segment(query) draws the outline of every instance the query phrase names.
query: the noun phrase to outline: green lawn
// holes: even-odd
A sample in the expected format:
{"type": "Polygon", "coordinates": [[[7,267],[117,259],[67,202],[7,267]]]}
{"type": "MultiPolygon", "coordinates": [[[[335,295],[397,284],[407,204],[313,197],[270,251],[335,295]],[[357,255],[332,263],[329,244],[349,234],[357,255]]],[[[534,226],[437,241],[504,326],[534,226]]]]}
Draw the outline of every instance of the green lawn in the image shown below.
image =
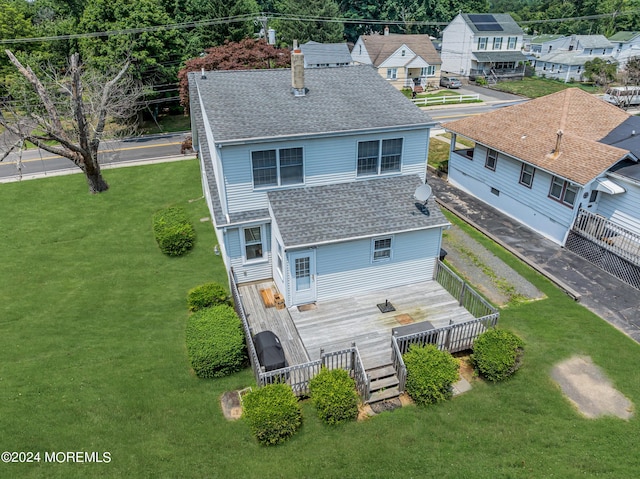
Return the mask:
{"type": "Polygon", "coordinates": [[[225,281],[224,269],[213,252],[214,236],[210,224],[198,221],[207,214],[195,160],[105,171],[111,190],[98,196],[87,195],[84,179],[78,175],[0,185],[1,217],[0,296],[0,451],[62,451],[111,452],[110,464],[0,464],[0,477],[84,478],[89,477],[221,477],[297,478],[302,477],[459,478],[636,477],[640,462],[636,450],[640,440],[640,425],[636,417],[628,422],[611,418],[589,420],[581,417],[563,397],[548,375],[553,364],[574,354],[589,354],[631,401],[640,404],[639,345],[605,323],[500,249],[495,252],[545,293],[549,299],[510,307],[502,311],[501,324],[523,337],[527,344],[524,366],[510,381],[499,385],[477,383],[470,392],[436,407],[407,407],[360,422],[332,428],[321,425],[308,401],[304,403],[304,424],[298,435],[275,449],[258,446],[244,421],[226,422],[218,405],[221,393],[254,383],[249,369],[222,380],[198,380],[190,372],[184,342],[187,289],[208,280],[225,281]],[[150,220],[154,210],[170,205],[185,206],[197,227],[198,241],[190,255],[174,259],[161,255],[153,239],[150,220]]]}
{"type": "Polygon", "coordinates": [[[572,83],[565,83],[560,81],[535,77],[526,77],[522,80],[502,81],[491,87],[500,90],[521,95],[528,98],[536,98],[560,91],[569,88],[580,88],[590,93],[602,93],[601,89],[590,84],[572,83]]]}

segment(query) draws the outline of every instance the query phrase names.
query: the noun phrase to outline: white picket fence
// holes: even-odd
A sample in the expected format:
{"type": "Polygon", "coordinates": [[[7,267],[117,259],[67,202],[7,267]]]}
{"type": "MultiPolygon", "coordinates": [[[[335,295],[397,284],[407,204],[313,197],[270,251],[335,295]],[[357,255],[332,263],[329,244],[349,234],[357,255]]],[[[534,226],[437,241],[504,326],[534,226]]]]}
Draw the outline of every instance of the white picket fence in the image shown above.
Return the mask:
{"type": "Polygon", "coordinates": [[[452,104],[461,103],[469,101],[479,100],[479,94],[472,94],[470,95],[462,95],[444,96],[428,97],[422,98],[412,99],[413,103],[419,106],[425,106],[443,104],[452,104]]]}

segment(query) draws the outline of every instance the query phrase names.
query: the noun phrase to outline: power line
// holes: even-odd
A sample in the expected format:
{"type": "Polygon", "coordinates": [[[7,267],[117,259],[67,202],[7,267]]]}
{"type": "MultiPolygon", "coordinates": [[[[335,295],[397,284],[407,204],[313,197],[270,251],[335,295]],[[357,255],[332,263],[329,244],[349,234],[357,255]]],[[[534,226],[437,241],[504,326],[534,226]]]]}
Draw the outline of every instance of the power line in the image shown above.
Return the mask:
{"type": "MultiPolygon", "coordinates": [[[[8,39],[0,39],[0,44],[17,44],[90,38],[107,37],[113,36],[170,30],[189,29],[208,26],[251,21],[257,21],[259,17],[267,17],[283,21],[289,21],[376,25],[413,26],[446,26],[451,22],[439,22],[426,20],[418,21],[379,20],[359,18],[300,16],[295,16],[273,13],[252,13],[242,15],[188,22],[97,32],[80,33],[41,37],[35,37],[8,39]]],[[[633,10],[583,16],[521,21],[516,23],[524,25],[531,24],[559,23],[570,21],[591,20],[640,14],[640,9],[633,10]]]]}

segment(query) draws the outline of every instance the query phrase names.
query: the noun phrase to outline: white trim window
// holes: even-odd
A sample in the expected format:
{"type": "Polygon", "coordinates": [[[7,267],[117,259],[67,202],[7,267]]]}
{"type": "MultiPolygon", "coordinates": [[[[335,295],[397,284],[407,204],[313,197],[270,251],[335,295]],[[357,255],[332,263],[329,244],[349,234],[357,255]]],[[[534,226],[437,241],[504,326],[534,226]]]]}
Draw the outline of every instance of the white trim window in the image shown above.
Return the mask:
{"type": "Polygon", "coordinates": [[[387,77],[385,77],[389,80],[396,80],[397,78],[397,68],[387,68],[387,77]]]}
{"type": "Polygon", "coordinates": [[[397,173],[401,171],[403,139],[401,138],[394,139],[366,141],[358,142],[357,176],[381,175],[391,173],[397,173]]]}
{"type": "Polygon", "coordinates": [[[277,255],[276,267],[281,279],[284,279],[284,264],[283,257],[284,257],[282,245],[280,243],[276,241],[276,257],[277,255]]]}
{"type": "Polygon", "coordinates": [[[501,50],[503,41],[503,38],[501,37],[494,37],[493,42],[493,50],[501,50]]]}
{"type": "Polygon", "coordinates": [[[488,149],[485,163],[485,167],[495,172],[498,157],[498,153],[497,151],[492,149],[488,149]]]}
{"type": "Polygon", "coordinates": [[[517,37],[508,37],[508,44],[507,49],[510,50],[514,50],[516,49],[517,41],[517,37]]]}
{"type": "Polygon", "coordinates": [[[535,173],[535,168],[531,165],[523,163],[521,169],[519,183],[526,187],[531,188],[532,186],[533,180],[535,173]]]}
{"type": "Polygon", "coordinates": [[[295,148],[286,148],[269,150],[255,151],[251,152],[252,162],[252,171],[254,188],[259,188],[302,184],[304,180],[303,155],[303,147],[297,147],[295,148]]]}
{"type": "Polygon", "coordinates": [[[254,262],[264,260],[264,239],[263,228],[260,224],[256,226],[242,228],[242,233],[241,237],[243,245],[243,256],[245,262],[254,262]]]}
{"type": "Polygon", "coordinates": [[[485,50],[487,49],[488,37],[480,37],[478,38],[477,49],[480,50],[485,50]]]}
{"type": "Polygon", "coordinates": [[[554,176],[552,179],[549,193],[549,197],[567,206],[573,206],[577,197],[578,187],[558,177],[554,176]]]}
{"type": "Polygon", "coordinates": [[[372,238],[372,256],[371,258],[372,262],[376,262],[389,261],[392,256],[392,236],[376,238],[372,238]]]}
{"type": "Polygon", "coordinates": [[[429,66],[421,68],[420,75],[422,77],[428,77],[435,76],[435,66],[433,65],[429,65],[429,66]]]}

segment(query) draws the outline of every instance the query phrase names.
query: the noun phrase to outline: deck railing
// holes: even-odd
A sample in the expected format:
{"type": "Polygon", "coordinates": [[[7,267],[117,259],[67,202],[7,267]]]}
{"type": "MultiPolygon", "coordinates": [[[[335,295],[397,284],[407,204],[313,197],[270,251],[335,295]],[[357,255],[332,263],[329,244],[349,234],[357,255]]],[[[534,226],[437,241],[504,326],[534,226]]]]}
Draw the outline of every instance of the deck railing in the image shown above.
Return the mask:
{"type": "Polygon", "coordinates": [[[574,223],[573,231],[585,237],[599,246],[632,263],[640,266],[640,235],[623,227],[619,224],[604,217],[590,212],[581,208],[574,223]]]}
{"type": "Polygon", "coordinates": [[[392,335],[391,340],[392,358],[392,362],[394,369],[395,369],[399,384],[398,385],[398,389],[400,393],[404,392],[406,384],[406,379],[407,373],[406,366],[402,357],[398,343],[396,337],[392,335]]]}
{"type": "Polygon", "coordinates": [[[450,269],[440,261],[437,261],[433,278],[453,296],[458,299],[460,306],[462,306],[476,318],[481,318],[498,313],[498,310],[492,306],[470,286],[450,269]]]}
{"type": "Polygon", "coordinates": [[[248,322],[242,301],[242,299],[236,284],[233,269],[232,267],[228,272],[231,293],[235,310],[241,320],[241,321],[245,335],[245,341],[251,365],[257,382],[259,383],[261,371],[259,361],[252,338],[253,338],[253,334],[248,322]]]}

